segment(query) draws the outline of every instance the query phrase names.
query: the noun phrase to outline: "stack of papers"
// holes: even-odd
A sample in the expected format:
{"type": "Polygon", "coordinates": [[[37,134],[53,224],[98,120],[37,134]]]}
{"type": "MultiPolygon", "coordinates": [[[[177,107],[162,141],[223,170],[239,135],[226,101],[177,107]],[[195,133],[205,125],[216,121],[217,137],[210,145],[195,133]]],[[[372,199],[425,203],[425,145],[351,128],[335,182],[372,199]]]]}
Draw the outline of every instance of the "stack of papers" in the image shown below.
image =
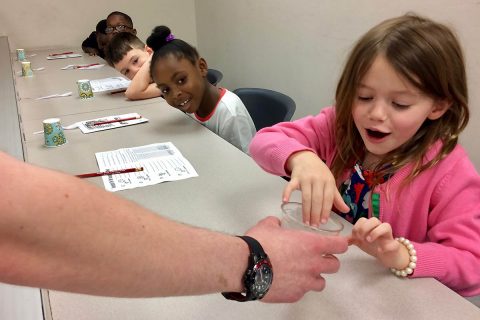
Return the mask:
{"type": "Polygon", "coordinates": [[[93,92],[95,92],[95,93],[108,91],[121,89],[125,89],[129,86],[131,81],[125,78],[121,77],[112,77],[108,78],[94,80],[90,80],[90,83],[92,87],[93,92]]]}
{"type": "Polygon", "coordinates": [[[105,189],[112,192],[157,184],[163,182],[180,180],[198,176],[197,172],[189,162],[171,142],[165,142],[130,148],[125,148],[112,151],[100,152],[95,154],[100,171],[109,171],[133,168],[143,167],[143,171],[121,174],[116,174],[108,176],[102,176],[105,189]]]}

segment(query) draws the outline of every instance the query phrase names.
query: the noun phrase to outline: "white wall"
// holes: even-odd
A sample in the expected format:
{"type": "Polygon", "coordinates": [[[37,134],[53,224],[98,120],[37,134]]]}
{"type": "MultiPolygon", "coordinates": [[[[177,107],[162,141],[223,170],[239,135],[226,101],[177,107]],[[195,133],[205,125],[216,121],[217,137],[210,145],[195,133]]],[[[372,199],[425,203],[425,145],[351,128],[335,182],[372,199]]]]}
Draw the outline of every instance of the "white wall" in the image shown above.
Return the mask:
{"type": "Polygon", "coordinates": [[[201,0],[196,2],[196,11],[199,52],[206,58],[209,65],[225,73],[221,84],[230,89],[249,86],[269,88],[283,92],[291,96],[298,103],[294,119],[310,114],[317,114],[320,108],[332,104],[337,80],[347,54],[355,41],[370,28],[385,19],[413,11],[450,25],[457,33],[463,45],[467,62],[472,116],[468,127],[460,139],[480,172],[480,150],[478,142],[480,115],[480,0],[409,0],[397,1],[375,0],[298,0],[294,1],[284,0],[201,0]]]}
{"type": "Polygon", "coordinates": [[[105,18],[111,11],[121,11],[128,14],[132,18],[138,37],[145,41],[155,25],[165,24],[186,40],[192,43],[196,43],[196,25],[194,0],[148,0],[142,1],[122,0],[112,1],[84,0],[80,1],[64,0],[45,0],[41,1],[31,0],[3,0],[0,9],[0,34],[9,36],[11,50],[18,48],[34,48],[79,47],[84,39],[94,30],[98,21],[105,18]]]}

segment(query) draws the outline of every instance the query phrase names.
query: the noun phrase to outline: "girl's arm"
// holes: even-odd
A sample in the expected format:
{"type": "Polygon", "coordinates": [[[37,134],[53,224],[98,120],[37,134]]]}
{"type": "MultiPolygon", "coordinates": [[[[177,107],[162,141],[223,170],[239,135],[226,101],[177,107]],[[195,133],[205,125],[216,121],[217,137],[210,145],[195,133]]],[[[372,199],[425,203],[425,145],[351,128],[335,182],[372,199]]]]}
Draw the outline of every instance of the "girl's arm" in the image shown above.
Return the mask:
{"type": "Polygon", "coordinates": [[[416,267],[410,277],[433,277],[463,296],[480,295],[480,177],[466,157],[457,161],[438,164],[436,168],[430,169],[430,174],[416,179],[431,180],[434,187],[422,182],[404,189],[398,203],[399,208],[394,217],[386,217],[391,223],[382,223],[376,218],[358,220],[353,229],[350,243],[355,244],[368,253],[378,258],[384,266],[402,270],[409,264],[409,255],[406,247],[394,239],[392,233],[399,237],[405,237],[412,243],[416,252],[416,267]]]}
{"type": "Polygon", "coordinates": [[[344,202],[337,189],[336,180],[333,176],[325,161],[329,162],[334,155],[335,145],[333,131],[335,118],[333,108],[326,108],[318,115],[314,117],[308,117],[292,122],[281,123],[274,126],[260,130],[251,142],[250,151],[252,157],[265,171],[282,176],[288,175],[292,177],[283,192],[282,201],[288,201],[293,190],[302,190],[303,215],[304,222],[313,225],[317,225],[328,220],[333,205],[342,212],[348,212],[349,208],[344,202]]]}
{"type": "Polygon", "coordinates": [[[310,116],[291,122],[280,123],[271,127],[264,128],[258,132],[252,140],[249,148],[252,158],[266,171],[275,175],[284,176],[291,175],[287,168],[287,161],[291,155],[297,152],[307,150],[311,151],[324,160],[329,160],[333,153],[334,149],[334,137],[333,133],[334,123],[334,113],[333,108],[324,108],[321,113],[314,117],[310,116]]]}

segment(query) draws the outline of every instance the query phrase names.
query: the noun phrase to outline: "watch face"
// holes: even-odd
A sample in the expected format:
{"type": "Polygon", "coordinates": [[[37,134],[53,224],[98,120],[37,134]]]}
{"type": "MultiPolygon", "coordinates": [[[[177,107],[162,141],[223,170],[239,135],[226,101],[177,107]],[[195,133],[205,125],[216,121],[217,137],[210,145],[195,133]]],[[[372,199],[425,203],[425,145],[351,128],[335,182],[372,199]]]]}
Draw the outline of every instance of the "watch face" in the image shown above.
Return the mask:
{"type": "Polygon", "coordinates": [[[272,267],[268,260],[261,260],[255,265],[254,270],[254,280],[251,287],[251,292],[258,298],[262,298],[268,291],[272,283],[273,279],[272,267]]]}

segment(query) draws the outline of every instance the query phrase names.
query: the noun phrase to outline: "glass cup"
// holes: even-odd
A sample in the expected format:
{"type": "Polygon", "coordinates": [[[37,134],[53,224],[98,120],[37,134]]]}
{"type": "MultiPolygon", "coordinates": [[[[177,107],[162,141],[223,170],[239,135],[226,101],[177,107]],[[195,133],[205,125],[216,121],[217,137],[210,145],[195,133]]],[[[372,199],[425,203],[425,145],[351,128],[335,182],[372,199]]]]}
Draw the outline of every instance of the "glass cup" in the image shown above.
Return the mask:
{"type": "Polygon", "coordinates": [[[281,205],[282,212],[283,214],[281,222],[282,227],[292,229],[300,229],[306,231],[318,233],[325,235],[337,235],[343,230],[344,226],[340,218],[336,213],[332,212],[331,213],[327,223],[318,225],[318,227],[314,226],[310,226],[303,223],[302,212],[302,204],[298,202],[286,202],[281,205]]]}

